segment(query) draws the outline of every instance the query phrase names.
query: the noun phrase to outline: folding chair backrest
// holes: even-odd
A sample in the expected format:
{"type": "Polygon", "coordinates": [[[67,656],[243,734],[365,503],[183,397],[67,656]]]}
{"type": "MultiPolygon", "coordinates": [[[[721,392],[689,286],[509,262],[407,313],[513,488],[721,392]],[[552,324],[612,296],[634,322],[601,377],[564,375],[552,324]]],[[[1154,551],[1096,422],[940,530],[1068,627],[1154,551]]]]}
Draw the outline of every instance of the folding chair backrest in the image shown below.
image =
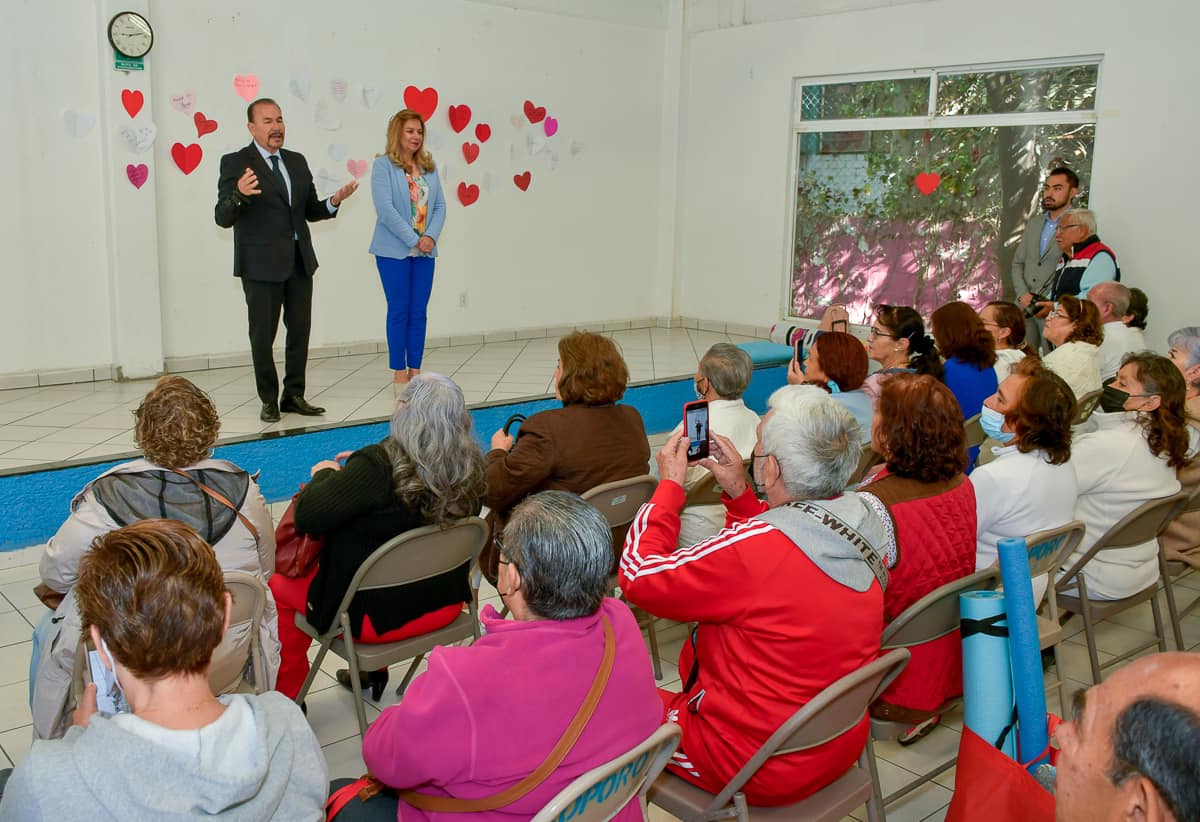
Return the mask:
{"type": "Polygon", "coordinates": [[[1060,527],[1035,533],[1026,539],[1031,578],[1035,578],[1059,569],[1074,552],[1084,536],[1086,526],[1081,522],[1076,520],[1060,527]]]}
{"type": "Polygon", "coordinates": [[[603,484],[593,487],[580,496],[599,510],[611,527],[615,529],[627,526],[631,523],[642,505],[649,501],[658,483],[654,477],[648,474],[603,484]]]}
{"type": "Polygon", "coordinates": [[[1180,507],[1187,503],[1188,493],[1180,492],[1170,496],[1148,501],[1132,511],[1105,532],[1096,543],[1095,550],[1106,550],[1136,546],[1156,539],[1174,517],[1180,507]]]}
{"type": "Polygon", "coordinates": [[[993,588],[1000,575],[998,568],[992,567],[977,572],[939,587],[911,605],[894,620],[885,627],[880,646],[885,650],[909,647],[925,643],[949,634],[958,629],[960,624],[959,593],[993,588]]]}
{"type": "Polygon", "coordinates": [[[888,651],[872,662],[832,683],[781,725],[715,798],[708,810],[723,808],[769,758],[817,747],[845,733],[861,722],[871,704],[898,676],[910,659],[911,653],[904,648],[888,651]]]}
{"type": "Polygon", "coordinates": [[[982,428],[980,421],[980,415],[978,413],[964,421],[965,437],[965,444],[968,449],[982,444],[986,438],[986,435],[982,428]]]}
{"type": "Polygon", "coordinates": [[[487,540],[489,532],[486,522],[477,516],[456,521],[446,527],[426,526],[408,531],[388,541],[363,562],[348,588],[339,613],[346,610],[357,591],[394,587],[427,579],[452,570],[474,560],[487,540]]]}
{"type": "MultiPolygon", "coordinates": [[[[230,592],[233,602],[227,634],[244,634],[247,638],[246,646],[249,652],[250,669],[254,677],[254,688],[257,693],[267,690],[267,680],[260,633],[267,600],[266,588],[258,578],[244,571],[227,571],[224,575],[225,588],[230,592]]],[[[241,656],[220,658],[215,653],[209,675],[210,683],[217,694],[227,690],[230,684],[240,678],[246,667],[247,658],[241,656]]]]}
{"type": "Polygon", "coordinates": [[[1072,425],[1080,425],[1088,420],[1098,405],[1102,394],[1102,390],[1097,390],[1089,392],[1077,399],[1077,403],[1076,414],[1072,421],[1072,425]]]}
{"type": "Polygon", "coordinates": [[[1180,509],[1175,513],[1176,518],[1181,515],[1194,513],[1200,510],[1200,486],[1197,486],[1191,493],[1187,500],[1180,509]]]}
{"type": "Polygon", "coordinates": [[[855,485],[864,478],[869,470],[883,461],[879,454],[872,449],[869,445],[865,445],[858,464],[846,485],[851,486],[855,485]]]}
{"type": "Polygon", "coordinates": [[[607,822],[620,812],[631,800],[656,779],[665,767],[678,746],[682,733],[677,723],[668,723],[661,726],[648,738],[629,751],[579,776],[564,788],[533,818],[532,822],[553,822],[570,819],[574,822],[607,822]]]}

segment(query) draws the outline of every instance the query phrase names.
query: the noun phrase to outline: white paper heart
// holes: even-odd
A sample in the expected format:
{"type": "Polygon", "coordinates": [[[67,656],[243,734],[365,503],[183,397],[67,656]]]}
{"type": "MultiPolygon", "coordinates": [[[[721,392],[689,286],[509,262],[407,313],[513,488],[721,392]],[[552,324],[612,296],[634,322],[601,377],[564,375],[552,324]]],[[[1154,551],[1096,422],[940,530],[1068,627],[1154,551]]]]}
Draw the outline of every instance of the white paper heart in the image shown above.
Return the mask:
{"type": "Polygon", "coordinates": [[[118,131],[120,138],[126,149],[136,154],[144,153],[152,148],[156,138],[157,131],[154,122],[147,122],[139,126],[127,125],[121,126],[118,131]]]}
{"type": "Polygon", "coordinates": [[[443,189],[447,189],[448,185],[447,181],[449,181],[451,177],[453,164],[445,161],[437,162],[437,171],[439,178],[442,182],[443,189]]]}
{"type": "Polygon", "coordinates": [[[545,153],[548,158],[550,171],[553,172],[557,169],[560,159],[559,155],[554,151],[552,150],[545,153]]]}
{"type": "Polygon", "coordinates": [[[324,199],[334,193],[341,187],[342,183],[340,179],[332,174],[326,168],[320,168],[314,178],[314,185],[319,199],[324,199]]]}
{"type": "Polygon", "coordinates": [[[378,88],[370,84],[364,84],[361,91],[361,96],[364,106],[369,109],[373,108],[378,102],[380,94],[378,88]]]}
{"type": "Polygon", "coordinates": [[[341,129],[341,122],[332,112],[328,103],[324,100],[319,100],[316,105],[314,117],[315,126],[324,130],[335,131],[341,129]]]}
{"type": "Polygon", "coordinates": [[[329,145],[327,151],[329,157],[336,162],[341,163],[348,155],[348,148],[343,144],[335,143],[329,145]]]}
{"type": "Polygon", "coordinates": [[[481,188],[484,192],[490,192],[492,187],[492,176],[490,172],[486,172],[482,175],[481,184],[480,182],[481,188]]]}
{"type": "Polygon", "coordinates": [[[303,101],[308,99],[311,88],[310,82],[307,78],[301,77],[293,77],[289,82],[289,89],[292,95],[303,101]]]}
{"type": "Polygon", "coordinates": [[[347,83],[345,79],[337,78],[330,81],[330,89],[331,95],[336,102],[341,103],[346,99],[347,93],[347,83]]]}
{"type": "Polygon", "coordinates": [[[508,148],[510,161],[515,161],[517,158],[517,148],[515,143],[509,143],[508,148]]]}
{"type": "Polygon", "coordinates": [[[171,95],[169,101],[172,108],[184,114],[191,114],[195,108],[196,100],[194,91],[190,90],[187,90],[171,95]]]}
{"type": "Polygon", "coordinates": [[[546,148],[547,142],[545,136],[535,135],[527,135],[526,142],[527,149],[530,156],[537,155],[546,148]]]}
{"type": "Polygon", "coordinates": [[[570,142],[569,147],[569,153],[573,156],[578,156],[584,152],[584,145],[578,140],[573,138],[570,142]]]}
{"type": "Polygon", "coordinates": [[[74,138],[80,138],[88,134],[95,125],[95,116],[89,112],[70,110],[66,110],[63,115],[64,125],[67,134],[74,138]]]}

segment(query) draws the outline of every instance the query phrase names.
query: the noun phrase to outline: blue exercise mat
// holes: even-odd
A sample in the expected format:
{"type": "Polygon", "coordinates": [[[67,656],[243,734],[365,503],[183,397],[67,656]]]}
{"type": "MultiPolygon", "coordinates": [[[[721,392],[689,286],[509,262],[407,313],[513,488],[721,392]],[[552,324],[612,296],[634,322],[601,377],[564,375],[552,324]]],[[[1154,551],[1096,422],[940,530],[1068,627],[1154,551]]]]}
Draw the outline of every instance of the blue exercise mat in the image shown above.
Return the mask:
{"type": "Polygon", "coordinates": [[[787,364],[793,357],[795,352],[791,346],[765,341],[756,341],[745,343],[739,343],[738,347],[745,351],[750,357],[755,368],[772,365],[787,364]]]}
{"type": "MultiPolygon", "coordinates": [[[[960,595],[960,608],[963,649],[964,724],[986,741],[993,744],[1012,720],[1014,698],[1010,667],[1008,634],[1004,594],[996,591],[971,591],[960,595]]],[[[1015,759],[1016,751],[1016,735],[1010,731],[1001,747],[1002,752],[1015,759]]]]}

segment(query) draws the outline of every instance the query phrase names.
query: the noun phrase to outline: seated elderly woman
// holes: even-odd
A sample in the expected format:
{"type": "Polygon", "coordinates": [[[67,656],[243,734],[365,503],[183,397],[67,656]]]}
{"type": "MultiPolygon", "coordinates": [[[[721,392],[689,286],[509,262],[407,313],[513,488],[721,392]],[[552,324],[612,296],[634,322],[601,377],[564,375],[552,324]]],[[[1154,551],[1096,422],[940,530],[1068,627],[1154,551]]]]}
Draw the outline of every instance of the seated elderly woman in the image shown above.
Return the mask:
{"type": "Polygon", "coordinates": [[[933,339],[925,333],[924,321],[915,309],[905,306],[880,305],[867,339],[866,347],[869,358],[880,364],[880,369],[868,377],[862,388],[877,406],[882,384],[892,375],[902,373],[926,374],[942,380],[943,367],[933,339]]]}
{"type": "MultiPolygon", "coordinates": [[[[40,596],[57,612],[47,611],[37,626],[31,662],[31,702],[35,738],[60,737],[69,725],[73,702],[69,682],[81,628],[72,590],[78,578],[79,564],[99,535],[142,519],[166,517],[189,524],[213,547],[223,570],[249,572],[265,583],[274,570],[275,542],[271,516],[257,484],[245,471],[230,462],[210,457],[220,426],[216,409],[206,394],[181,376],[161,377],[136,410],[134,436],[145,458],[117,465],[88,484],[73,500],[69,517],[51,539],[40,562],[40,596]]],[[[227,635],[215,654],[214,687],[220,693],[239,688],[251,641],[244,628],[227,635]]],[[[260,638],[270,682],[255,683],[260,691],[272,686],[280,660],[275,601],[269,596],[260,638]]]]}
{"type": "MultiPolygon", "coordinates": [[[[407,530],[431,524],[443,524],[480,513],[483,490],[483,459],[461,389],[445,376],[426,371],[405,384],[392,417],[387,438],[351,453],[343,466],[335,460],[313,465],[311,482],[298,494],[294,509],[295,527],[301,533],[325,537],[318,565],[303,577],[273,576],[270,583],[279,606],[282,653],[277,689],[295,699],[309,669],[307,654],[311,639],[294,625],[294,614],[301,611],[318,631],[326,631],[337,619],[337,609],[359,567],[381,545],[407,530]]],[[[460,568],[407,586],[364,591],[356,595],[348,611],[357,641],[367,643],[393,642],[441,628],[454,621],[471,595],[468,564],[460,568]]],[[[386,670],[361,673],[360,687],[371,687],[373,698],[379,699],[389,677],[386,670]]],[[[352,687],[348,670],[338,670],[337,679],[345,687],[352,687]]]]}
{"type": "Polygon", "coordinates": [[[1077,400],[1087,394],[1102,389],[1098,356],[1103,334],[1099,311],[1092,302],[1064,294],[1047,317],[1044,332],[1045,339],[1056,347],[1044,357],[1044,364],[1064,379],[1071,388],[1077,400]]]}
{"type": "Polygon", "coordinates": [[[954,395],[959,404],[964,420],[980,413],[984,399],[994,394],[997,386],[995,343],[992,335],[984,325],[976,312],[965,303],[956,301],[944,305],[935,310],[931,316],[932,333],[943,360],[943,381],[954,395]]]}
{"type": "MultiPolygon", "coordinates": [[[[1194,491],[1200,484],[1200,461],[1194,458],[1200,450],[1200,325],[1175,330],[1168,338],[1168,358],[1179,370],[1185,381],[1185,416],[1188,427],[1189,443],[1187,454],[1189,462],[1176,470],[1183,490],[1194,491]]],[[[1183,562],[1200,569],[1200,512],[1179,514],[1170,524],[1159,539],[1169,559],[1183,562]]]]}
{"type": "Polygon", "coordinates": [[[793,358],[789,363],[787,380],[790,385],[814,384],[829,392],[837,402],[847,408],[859,423],[863,433],[863,444],[868,443],[875,404],[863,389],[869,366],[867,354],[863,344],[851,334],[843,332],[827,332],[813,338],[806,351],[806,355],[802,363],[793,358]]]}
{"type": "MultiPolygon", "coordinates": [[[[415,679],[401,702],[384,710],[366,731],[362,756],[371,774],[385,785],[400,790],[399,797],[380,795],[364,803],[353,801],[338,817],[339,822],[361,819],[424,819],[471,811],[479,821],[529,819],[576,777],[635,746],[660,725],[662,709],[654,687],[650,661],[635,618],[625,604],[607,595],[612,556],[611,529],[597,510],[572,493],[549,491],[532,495],[514,508],[500,540],[499,591],[513,618],[503,620],[489,604],[482,609],[484,636],[468,647],[439,647],[429,655],[427,672],[415,679]],[[549,757],[597,682],[602,694],[562,763],[543,779],[529,778],[549,757]]],[[[631,822],[642,818],[636,799],[614,818],[631,822]]]]}
{"type": "MultiPolygon", "coordinates": [[[[753,483],[767,495],[763,504],[746,484],[741,458],[727,439],[715,433],[711,458],[704,462],[724,488],[729,528],[694,547],[676,550],[687,458],[684,434],[673,435],[657,456],[662,479],[651,501],[639,511],[623,549],[619,581],[627,600],[660,617],[699,624],[683,647],[678,662],[684,685],[680,693],[662,691],[667,719],[682,726],[682,744],[669,767],[682,778],[715,793],[734,775],[783,722],[833,682],[877,658],[883,622],[883,556],[889,552],[886,523],[856,495],[842,493],[862,453],[859,425],[845,408],[816,386],[784,386],[772,394],[753,454],[753,483]],[[854,543],[832,522],[847,526],[863,538],[854,543]]],[[[851,729],[814,748],[771,758],[743,788],[754,805],[785,805],[814,793],[844,774],[862,750],[870,730],[866,716],[851,729]]]]}
{"type": "Polygon", "coordinates": [[[97,537],[91,550],[80,560],[74,594],[98,663],[115,678],[117,714],[99,713],[97,684],[86,685],[70,729],[62,740],[37,741],[8,781],[0,808],[0,820],[109,820],[206,818],[231,822],[323,820],[327,770],[319,743],[297,707],[280,694],[214,696],[209,683],[208,667],[230,619],[231,601],[215,551],[189,526],[176,520],[145,519],[97,537]]]}
{"type": "MultiPolygon", "coordinates": [[[[872,445],[886,465],[859,485],[863,497],[894,525],[895,551],[887,556],[891,576],[884,597],[884,617],[890,621],[932,590],[975,571],[976,530],[976,494],[964,473],[967,463],[964,429],[958,403],[948,388],[928,375],[898,375],[885,383],[876,413],[872,445]]],[[[962,694],[961,639],[957,630],[945,637],[911,648],[912,658],[904,671],[870,709],[874,717],[914,724],[901,742],[910,743],[927,734],[940,719],[937,711],[947,700],[962,694]]]]}
{"type": "MultiPolygon", "coordinates": [[[[696,398],[708,401],[710,429],[728,438],[743,457],[748,458],[756,440],[759,416],[745,405],[741,398],[752,377],[752,361],[747,353],[731,343],[716,343],[701,357],[695,377],[696,398]]],[[[686,547],[709,537],[721,530],[725,521],[725,508],[720,505],[692,505],[684,508],[680,515],[681,523],[679,546],[686,547]]],[[[689,491],[710,474],[707,468],[697,464],[689,466],[684,486],[689,491]]],[[[671,433],[682,431],[682,420],[671,433]]],[[[657,471],[657,464],[651,466],[651,474],[657,471]]]]}
{"type": "MultiPolygon", "coordinates": [[[[616,404],[624,394],[629,371],[615,343],[610,338],[584,331],[562,337],[558,343],[559,361],[554,373],[555,395],[564,406],[540,412],[522,422],[517,439],[499,429],[491,438],[491,449],[486,455],[487,492],[483,502],[491,509],[488,516],[494,536],[502,531],[509,511],[525,496],[543,490],[564,490],[580,494],[598,485],[647,473],[650,451],[642,419],[635,407],[616,404]]],[[[480,564],[485,576],[494,584],[498,568],[498,552],[493,539],[481,553],[480,564]]]]}
{"type": "MultiPolygon", "coordinates": [[[[997,564],[999,539],[1021,537],[1067,524],[1073,519],[1078,486],[1073,468],[1068,463],[1071,453],[1071,423],[1075,413],[1075,397],[1064,381],[1032,357],[1019,361],[994,395],[985,401],[980,421],[989,438],[1000,443],[993,460],[970,474],[976,497],[977,535],[975,565],[977,571],[997,564]]],[[[1046,585],[1045,577],[1035,581],[1035,600],[1040,600],[1046,585]]]]}
{"type": "MultiPolygon", "coordinates": [[[[1104,388],[1099,410],[1091,416],[1098,430],[1076,437],[1070,462],[1077,476],[1079,494],[1074,515],[1086,525],[1085,536],[1076,552],[1063,566],[1068,569],[1113,525],[1143,503],[1177,493],[1181,487],[1175,471],[1188,462],[1189,437],[1185,416],[1185,384],[1178,368],[1165,357],[1145,352],[1126,356],[1114,382],[1104,388]]],[[[1151,587],[1159,575],[1157,542],[1151,539],[1139,546],[1101,551],[1088,562],[1083,571],[1089,597],[1096,599],[1121,599],[1151,587]]]]}
{"type": "Polygon", "coordinates": [[[996,362],[994,367],[998,382],[1002,382],[1009,374],[1012,367],[1032,352],[1026,342],[1026,321],[1022,309],[1014,303],[1002,301],[993,301],[988,303],[979,312],[980,321],[993,337],[995,348],[996,362]]]}

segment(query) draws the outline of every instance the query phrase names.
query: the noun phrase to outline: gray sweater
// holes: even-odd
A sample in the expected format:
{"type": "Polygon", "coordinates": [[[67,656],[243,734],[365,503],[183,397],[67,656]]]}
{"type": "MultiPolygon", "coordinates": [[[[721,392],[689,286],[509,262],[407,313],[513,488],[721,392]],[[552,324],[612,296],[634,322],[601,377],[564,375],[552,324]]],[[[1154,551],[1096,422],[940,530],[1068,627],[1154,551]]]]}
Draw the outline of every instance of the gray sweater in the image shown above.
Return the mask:
{"type": "Polygon", "coordinates": [[[35,742],[27,759],[13,771],[0,804],[0,822],[83,819],[105,821],[219,819],[228,822],[262,822],[266,820],[317,822],[324,819],[323,805],[328,791],[326,764],[317,740],[297,706],[277,691],[256,696],[234,695],[220,698],[228,707],[219,719],[197,731],[171,731],[126,714],[109,719],[94,714],[87,728],[72,727],[63,739],[35,742]]]}

